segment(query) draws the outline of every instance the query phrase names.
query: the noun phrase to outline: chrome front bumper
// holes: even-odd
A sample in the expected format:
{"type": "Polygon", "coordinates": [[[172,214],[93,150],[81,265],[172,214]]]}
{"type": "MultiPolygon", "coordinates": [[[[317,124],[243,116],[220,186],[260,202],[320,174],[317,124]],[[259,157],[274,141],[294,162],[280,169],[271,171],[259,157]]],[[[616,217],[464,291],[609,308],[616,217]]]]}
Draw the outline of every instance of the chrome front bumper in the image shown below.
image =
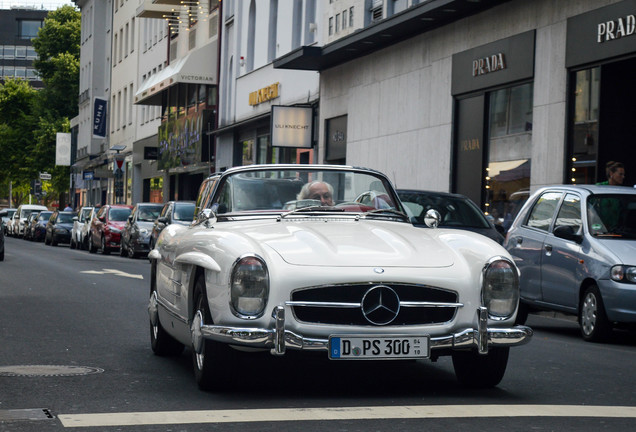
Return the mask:
{"type": "MultiPolygon", "coordinates": [[[[329,339],[307,338],[285,329],[285,311],[283,306],[276,306],[272,313],[275,323],[274,329],[270,329],[242,327],[232,327],[213,325],[205,325],[200,314],[194,317],[191,327],[192,340],[195,351],[201,348],[203,339],[209,339],[224,343],[250,347],[270,349],[273,355],[283,355],[287,349],[321,351],[328,351],[329,339]]],[[[478,316],[478,329],[468,328],[456,333],[430,338],[430,347],[431,351],[442,349],[463,349],[476,348],[480,354],[487,354],[489,347],[519,346],[529,342],[533,334],[533,330],[526,326],[516,326],[509,328],[487,328],[488,316],[486,308],[481,307],[477,310],[478,316]]]]}

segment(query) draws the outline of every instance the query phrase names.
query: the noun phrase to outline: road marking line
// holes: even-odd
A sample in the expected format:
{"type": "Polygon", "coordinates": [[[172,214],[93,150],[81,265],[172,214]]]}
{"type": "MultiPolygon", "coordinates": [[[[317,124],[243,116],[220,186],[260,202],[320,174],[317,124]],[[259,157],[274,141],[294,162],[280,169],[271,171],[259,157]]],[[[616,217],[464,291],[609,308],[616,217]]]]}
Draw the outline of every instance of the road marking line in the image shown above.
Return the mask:
{"type": "Polygon", "coordinates": [[[536,405],[434,405],[430,406],[384,406],[325,408],[259,409],[231,410],[178,411],[78,414],[59,414],[58,418],[64,427],[91,427],[213,423],[238,423],[257,422],[355,420],[384,419],[407,419],[489,417],[588,417],[611,418],[636,418],[636,407],[626,406],[536,405]]]}
{"type": "Polygon", "coordinates": [[[112,274],[118,276],[131,278],[142,279],[143,281],[143,275],[137,274],[131,274],[115,269],[102,269],[102,271],[91,270],[87,271],[82,271],[79,273],[90,274],[112,274]]]}

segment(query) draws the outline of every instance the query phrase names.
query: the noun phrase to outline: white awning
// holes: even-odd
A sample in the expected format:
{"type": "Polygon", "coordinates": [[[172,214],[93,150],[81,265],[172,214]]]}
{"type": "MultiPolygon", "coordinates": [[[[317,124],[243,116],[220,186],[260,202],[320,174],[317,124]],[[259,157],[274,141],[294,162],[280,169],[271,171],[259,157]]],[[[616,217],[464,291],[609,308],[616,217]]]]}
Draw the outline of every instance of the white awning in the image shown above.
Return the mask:
{"type": "Polygon", "coordinates": [[[135,104],[144,105],[161,105],[161,93],[177,83],[185,83],[215,85],[218,83],[217,71],[217,64],[218,63],[216,38],[213,41],[201,47],[191,51],[185,56],[172,63],[164,69],[143,82],[135,95],[135,104]]]}

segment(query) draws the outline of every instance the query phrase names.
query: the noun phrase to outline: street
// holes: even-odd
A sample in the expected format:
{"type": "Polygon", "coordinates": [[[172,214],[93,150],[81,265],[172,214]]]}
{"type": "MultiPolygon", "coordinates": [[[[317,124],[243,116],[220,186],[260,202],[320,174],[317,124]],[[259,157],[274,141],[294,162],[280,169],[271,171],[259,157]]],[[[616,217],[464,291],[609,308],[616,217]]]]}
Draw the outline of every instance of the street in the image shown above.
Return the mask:
{"type": "Polygon", "coordinates": [[[116,252],[108,256],[70,249],[67,244],[54,247],[7,237],[5,261],[0,262],[0,431],[60,431],[72,428],[95,431],[228,431],[243,428],[261,431],[422,431],[482,430],[497,431],[541,431],[564,430],[591,431],[632,431],[636,422],[636,334],[617,330],[608,344],[584,343],[573,320],[531,315],[527,323],[536,331],[531,343],[511,350],[507,372],[498,388],[488,390],[469,390],[457,384],[450,358],[445,357],[434,363],[427,361],[389,362],[329,362],[324,354],[309,357],[290,352],[280,359],[261,352],[243,356],[236,365],[233,389],[226,392],[208,393],[196,389],[189,350],[176,358],[154,356],[150,348],[147,306],[150,267],[147,259],[120,258],[116,252]]]}

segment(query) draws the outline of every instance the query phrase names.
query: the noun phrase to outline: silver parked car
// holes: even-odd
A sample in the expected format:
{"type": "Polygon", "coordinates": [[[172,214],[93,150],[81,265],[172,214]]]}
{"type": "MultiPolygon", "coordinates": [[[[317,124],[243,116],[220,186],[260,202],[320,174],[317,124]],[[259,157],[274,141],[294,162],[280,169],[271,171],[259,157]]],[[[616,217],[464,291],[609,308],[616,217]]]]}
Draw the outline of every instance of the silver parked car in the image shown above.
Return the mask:
{"type": "Polygon", "coordinates": [[[559,311],[578,315],[582,337],[589,341],[601,341],[609,335],[615,325],[636,323],[636,189],[625,187],[586,185],[577,186],[561,185],[541,188],[532,195],[518,214],[509,231],[504,245],[514,259],[521,272],[520,287],[521,302],[517,322],[524,323],[528,312],[534,309],[559,311]]]}
{"type": "Polygon", "coordinates": [[[82,249],[84,244],[84,237],[86,233],[84,227],[88,221],[90,224],[90,219],[93,213],[94,207],[90,206],[83,206],[73,220],[73,225],[71,233],[70,248],[73,249],[82,249]]]}

